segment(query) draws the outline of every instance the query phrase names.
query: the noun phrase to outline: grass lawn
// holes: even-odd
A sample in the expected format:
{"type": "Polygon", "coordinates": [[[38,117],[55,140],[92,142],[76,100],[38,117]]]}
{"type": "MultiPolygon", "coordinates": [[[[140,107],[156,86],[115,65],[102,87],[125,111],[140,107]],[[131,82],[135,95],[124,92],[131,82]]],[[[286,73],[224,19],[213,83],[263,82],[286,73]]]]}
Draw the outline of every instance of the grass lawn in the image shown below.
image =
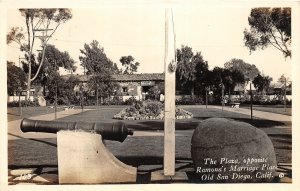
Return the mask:
{"type": "MultiPolygon", "coordinates": [[[[105,141],[106,147],[121,161],[128,165],[137,167],[139,174],[148,174],[153,171],[163,170],[163,136],[147,136],[145,137],[129,137],[122,143],[110,141],[105,141]]],[[[43,142],[25,139],[20,139],[13,141],[9,141],[9,156],[8,167],[9,169],[32,168],[36,168],[38,173],[58,174],[57,152],[56,139],[44,139],[43,142]]],[[[175,140],[176,141],[175,156],[175,172],[192,172],[194,167],[191,157],[191,136],[177,136],[175,140]]],[[[283,143],[279,140],[271,140],[273,142],[278,163],[291,163],[291,143],[283,143]]],[[[190,183],[195,183],[200,182],[190,173],[188,173],[190,183]]],[[[137,183],[150,183],[143,179],[143,176],[138,175],[137,183]]]]}
{"type": "MultiPolygon", "coordinates": [[[[209,109],[185,106],[184,108],[194,114],[194,119],[176,120],[176,165],[178,165],[177,171],[185,171],[192,168],[191,151],[191,138],[194,128],[196,128],[199,122],[210,117],[222,117],[250,123],[266,132],[272,140],[275,150],[277,158],[277,162],[282,163],[291,163],[292,140],[291,129],[287,127],[285,123],[274,121],[255,118],[252,122],[247,115],[210,108],[209,109]],[[282,127],[285,126],[285,128],[277,128],[278,126],[282,127]]],[[[33,139],[17,139],[8,141],[8,169],[25,168],[37,168],[41,172],[49,171],[57,174],[57,151],[56,138],[50,138],[44,139],[37,138],[33,139]]],[[[138,136],[134,137],[130,136],[122,143],[111,141],[105,141],[106,146],[115,156],[125,163],[134,166],[138,167],[139,171],[144,172],[159,170],[163,170],[163,136],[138,136]]],[[[105,106],[94,107],[95,110],[88,110],[82,113],[58,119],[58,121],[76,121],[95,122],[108,121],[112,122],[117,120],[112,119],[113,115],[119,112],[124,106],[115,107],[105,106]]],[[[125,121],[128,125],[128,127],[136,131],[145,130],[156,132],[161,132],[163,129],[163,120],[145,120],[143,121],[125,121]]]]}
{"type": "MultiPolygon", "coordinates": [[[[282,105],[253,105],[253,109],[255,110],[269,112],[280,114],[287,115],[291,116],[292,114],[292,110],[291,106],[287,106],[286,111],[284,110],[284,106],[282,105]]],[[[239,107],[244,108],[250,109],[250,105],[242,105],[239,107]]]]}
{"type": "MultiPolygon", "coordinates": [[[[22,116],[20,116],[20,111],[19,107],[9,107],[8,106],[7,111],[8,122],[24,118],[34,117],[35,116],[47,114],[56,112],[54,108],[44,107],[22,107],[22,116]]],[[[88,109],[93,109],[106,108],[108,107],[113,109],[114,108],[122,108],[127,106],[125,106],[86,106],[83,108],[88,109]]],[[[64,110],[63,106],[58,106],[57,109],[58,112],[64,110]]],[[[80,109],[80,106],[75,106],[75,109],[80,109]]]]}
{"type": "MultiPolygon", "coordinates": [[[[54,108],[42,107],[22,107],[22,116],[20,116],[20,111],[19,107],[10,107],[12,108],[7,108],[7,114],[8,122],[11,121],[17,120],[19,119],[32,117],[45,114],[53,113],[55,112],[54,108]]],[[[62,107],[58,107],[57,110],[58,111],[62,111],[63,109],[62,107]]]]}
{"type": "MultiPolygon", "coordinates": [[[[226,111],[224,109],[223,113],[220,109],[215,109],[211,108],[207,109],[203,108],[199,108],[184,106],[184,109],[189,111],[194,114],[194,118],[181,120],[176,120],[176,130],[182,130],[193,129],[197,127],[198,123],[202,120],[213,117],[217,117],[228,118],[244,122],[250,123],[256,127],[263,128],[286,125],[285,123],[276,121],[254,118],[254,120],[251,120],[249,115],[247,115],[226,111]]],[[[119,120],[112,119],[114,115],[118,113],[122,109],[119,107],[110,107],[106,106],[106,107],[99,108],[95,110],[90,110],[76,115],[68,116],[64,118],[57,119],[57,121],[72,121],[95,122],[108,122],[121,121],[119,120]]],[[[163,130],[163,120],[139,120],[135,121],[127,120],[122,121],[127,124],[129,128],[136,130],[163,130]]],[[[288,126],[291,122],[287,122],[288,126]]]]}

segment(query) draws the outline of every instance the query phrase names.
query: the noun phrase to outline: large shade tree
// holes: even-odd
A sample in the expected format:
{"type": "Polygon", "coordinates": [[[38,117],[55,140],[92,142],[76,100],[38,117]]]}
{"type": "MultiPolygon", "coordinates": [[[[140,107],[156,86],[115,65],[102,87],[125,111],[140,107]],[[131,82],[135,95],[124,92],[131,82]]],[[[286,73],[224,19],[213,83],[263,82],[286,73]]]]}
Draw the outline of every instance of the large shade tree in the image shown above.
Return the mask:
{"type": "Polygon", "coordinates": [[[14,95],[14,92],[18,90],[19,88],[23,88],[25,87],[26,77],[24,71],[20,68],[14,65],[14,63],[12,62],[7,61],[7,91],[8,95],[14,95]]]}
{"type": "Polygon", "coordinates": [[[204,61],[203,57],[200,52],[196,52],[192,60],[196,65],[195,67],[196,71],[196,79],[194,85],[194,90],[197,95],[201,95],[204,96],[205,94],[206,88],[209,88],[210,86],[210,72],[208,68],[208,62],[206,61],[204,61]]]}
{"type": "Polygon", "coordinates": [[[66,78],[67,77],[60,76],[58,72],[53,72],[48,78],[47,80],[48,84],[47,83],[48,89],[48,93],[46,97],[47,101],[51,103],[55,103],[55,99],[57,95],[57,103],[66,105],[67,104],[74,104],[78,103],[74,90],[74,87],[80,83],[79,79],[76,76],[72,75],[66,78]]]}
{"type": "MultiPolygon", "coordinates": [[[[31,87],[31,83],[36,79],[40,71],[44,61],[44,57],[48,42],[54,34],[60,25],[72,18],[72,14],[70,9],[19,9],[20,13],[25,19],[26,30],[24,30],[20,27],[12,27],[7,35],[7,45],[13,42],[19,44],[20,50],[24,52],[25,56],[29,58],[28,61],[27,89],[29,93],[31,87]],[[34,56],[35,49],[38,48],[36,43],[38,38],[41,40],[42,56],[40,61],[34,60],[38,66],[37,71],[33,74],[32,67],[34,56]]],[[[30,97],[28,92],[26,97],[30,97]]]]}
{"type": "Polygon", "coordinates": [[[103,47],[101,47],[98,41],[94,40],[89,44],[84,44],[84,48],[80,50],[81,54],[82,54],[79,58],[81,62],[81,65],[85,68],[86,72],[85,71],[86,74],[91,76],[88,80],[89,91],[90,90],[92,90],[96,92],[97,103],[98,103],[98,97],[106,97],[112,95],[115,89],[116,83],[112,80],[112,76],[110,75],[118,73],[119,71],[117,67],[106,55],[103,47]]]}
{"type": "Polygon", "coordinates": [[[244,75],[245,80],[251,80],[251,81],[260,73],[257,67],[253,64],[246,63],[244,60],[240,59],[238,59],[234,58],[224,64],[224,68],[229,70],[232,71],[236,70],[240,72],[244,75]]]}
{"type": "Polygon", "coordinates": [[[253,84],[257,91],[261,93],[261,94],[265,94],[268,90],[270,86],[270,84],[272,80],[272,78],[271,77],[258,74],[254,79],[253,82],[253,84]]]}
{"type": "Polygon", "coordinates": [[[122,65],[124,68],[123,74],[134,74],[132,73],[137,72],[138,68],[140,65],[140,63],[138,62],[134,62],[135,59],[130,55],[126,56],[122,56],[120,59],[120,63],[121,61],[122,65]]]}
{"type": "Polygon", "coordinates": [[[253,8],[248,19],[249,24],[251,29],[245,29],[244,34],[244,40],[245,46],[249,48],[250,52],[259,49],[264,49],[270,46],[274,47],[283,53],[284,57],[291,57],[292,53],[291,52],[291,8],[287,7],[282,8],[253,8]]]}
{"type": "MultiPolygon", "coordinates": [[[[50,83],[52,82],[48,81],[48,79],[52,77],[54,74],[58,72],[60,66],[61,67],[72,72],[76,71],[75,61],[70,57],[69,53],[65,51],[63,52],[59,50],[53,45],[49,44],[48,46],[47,44],[47,48],[45,51],[43,64],[41,68],[42,73],[41,71],[38,75],[35,81],[35,85],[36,84],[44,86],[44,91],[46,86],[50,83]]],[[[36,59],[34,59],[35,55],[32,55],[31,66],[32,73],[37,73],[38,69],[39,69],[39,65],[36,61],[36,59]]],[[[22,61],[22,65],[24,70],[28,75],[29,71],[28,57],[26,57],[25,61],[22,61]]],[[[37,61],[41,62],[43,56],[41,52],[38,55],[37,61]]]]}
{"type": "Polygon", "coordinates": [[[195,56],[194,54],[191,47],[186,46],[182,46],[179,50],[178,48],[176,52],[177,59],[176,78],[176,85],[177,89],[185,90],[189,92],[193,97],[196,89],[200,83],[202,87],[206,85],[203,84],[205,81],[205,74],[207,70],[208,72],[208,66],[207,61],[204,60],[203,57],[200,52],[196,52],[195,56]]]}
{"type": "Polygon", "coordinates": [[[225,68],[215,67],[212,71],[210,75],[211,85],[216,94],[217,101],[218,100],[222,97],[220,96],[223,88],[225,94],[225,92],[227,92],[230,99],[231,94],[234,90],[237,84],[242,84],[245,82],[245,78],[243,73],[238,70],[234,69],[229,69],[225,68]]]}

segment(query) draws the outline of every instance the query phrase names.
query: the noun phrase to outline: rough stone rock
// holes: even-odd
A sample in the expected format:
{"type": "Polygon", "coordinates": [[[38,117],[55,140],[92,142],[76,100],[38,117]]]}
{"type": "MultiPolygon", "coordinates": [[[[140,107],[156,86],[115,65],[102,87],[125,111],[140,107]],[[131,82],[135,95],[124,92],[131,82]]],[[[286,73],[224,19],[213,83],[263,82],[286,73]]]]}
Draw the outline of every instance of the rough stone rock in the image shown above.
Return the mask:
{"type": "Polygon", "coordinates": [[[199,181],[212,183],[217,182],[233,182],[237,183],[244,182],[270,182],[274,179],[276,167],[276,158],[274,148],[272,142],[265,132],[249,124],[221,118],[211,118],[201,122],[193,133],[191,144],[191,152],[197,176],[199,181]],[[215,169],[215,171],[210,173],[205,172],[205,169],[215,169]],[[247,163],[250,160],[254,160],[257,162],[247,163]],[[264,165],[273,168],[263,168],[264,165]],[[267,177],[261,177],[262,174],[266,174],[267,177]],[[245,168],[239,171],[238,172],[239,167],[245,168]],[[221,172],[217,170],[221,168],[221,172]]]}

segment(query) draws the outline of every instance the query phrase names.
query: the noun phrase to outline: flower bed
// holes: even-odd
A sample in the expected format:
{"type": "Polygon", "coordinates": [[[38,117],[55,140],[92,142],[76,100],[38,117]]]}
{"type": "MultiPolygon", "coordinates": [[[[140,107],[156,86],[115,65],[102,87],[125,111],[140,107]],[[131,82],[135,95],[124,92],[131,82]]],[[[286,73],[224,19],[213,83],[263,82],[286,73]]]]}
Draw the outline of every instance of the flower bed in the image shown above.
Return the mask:
{"type": "MultiPolygon", "coordinates": [[[[129,120],[163,120],[164,118],[164,112],[163,108],[164,106],[161,102],[155,101],[147,101],[149,100],[141,102],[142,101],[137,101],[132,105],[129,107],[122,110],[117,114],[113,116],[114,119],[129,120]]],[[[176,119],[188,119],[193,117],[192,113],[182,109],[183,108],[176,108],[176,110],[175,115],[176,119]]]]}

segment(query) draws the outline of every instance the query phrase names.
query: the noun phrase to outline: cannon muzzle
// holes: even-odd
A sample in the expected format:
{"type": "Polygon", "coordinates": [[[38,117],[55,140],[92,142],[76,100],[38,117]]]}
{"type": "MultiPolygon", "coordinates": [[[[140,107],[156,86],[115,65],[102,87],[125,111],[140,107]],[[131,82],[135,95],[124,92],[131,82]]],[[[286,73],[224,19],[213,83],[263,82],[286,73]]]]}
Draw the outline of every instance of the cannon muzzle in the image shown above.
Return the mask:
{"type": "Polygon", "coordinates": [[[52,121],[33,120],[24,118],[21,123],[20,127],[23,133],[24,132],[37,132],[52,133],[56,133],[61,130],[69,130],[78,131],[93,132],[99,134],[101,134],[102,138],[106,140],[112,140],[122,142],[126,139],[128,135],[133,135],[133,131],[126,128],[126,124],[122,122],[108,123],[97,123],[75,122],[52,121]]]}

